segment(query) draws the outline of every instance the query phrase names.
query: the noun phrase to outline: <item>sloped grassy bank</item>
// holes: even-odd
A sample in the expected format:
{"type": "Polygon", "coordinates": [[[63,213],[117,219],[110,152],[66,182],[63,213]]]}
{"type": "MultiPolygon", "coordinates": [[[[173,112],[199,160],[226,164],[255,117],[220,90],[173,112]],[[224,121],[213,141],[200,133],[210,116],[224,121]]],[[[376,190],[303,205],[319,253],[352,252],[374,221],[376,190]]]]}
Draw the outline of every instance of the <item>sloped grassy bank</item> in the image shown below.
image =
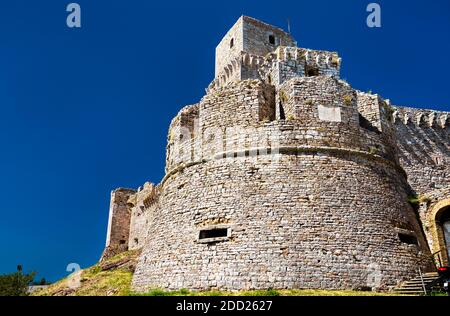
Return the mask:
{"type": "Polygon", "coordinates": [[[31,294],[34,296],[375,296],[396,295],[389,293],[383,293],[356,291],[338,291],[316,290],[264,290],[232,292],[218,291],[209,291],[195,292],[182,289],[178,291],[166,291],[159,289],[155,289],[151,290],[146,293],[136,293],[131,290],[131,281],[140,252],[138,251],[129,251],[111,258],[79,272],[78,286],[73,286],[77,283],[77,279],[71,278],[65,278],[57,282],[45,289],[31,294]]]}

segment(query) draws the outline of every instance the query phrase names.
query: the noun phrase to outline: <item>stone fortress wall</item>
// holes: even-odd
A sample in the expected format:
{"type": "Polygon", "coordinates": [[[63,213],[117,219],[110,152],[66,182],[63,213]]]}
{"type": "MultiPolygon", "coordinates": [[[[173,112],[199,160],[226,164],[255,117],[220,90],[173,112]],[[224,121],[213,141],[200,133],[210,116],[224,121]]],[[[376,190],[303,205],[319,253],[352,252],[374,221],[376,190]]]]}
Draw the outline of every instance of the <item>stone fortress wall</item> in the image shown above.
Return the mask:
{"type": "Polygon", "coordinates": [[[393,117],[395,121],[396,133],[396,137],[399,150],[399,155],[403,168],[407,171],[409,182],[414,190],[418,194],[423,194],[436,189],[448,188],[450,185],[450,147],[449,143],[450,135],[450,113],[445,113],[429,110],[418,109],[403,107],[397,107],[393,117]]]}
{"type": "Polygon", "coordinates": [[[445,240],[441,219],[448,218],[448,214],[450,203],[450,113],[404,107],[396,107],[393,117],[395,124],[400,163],[408,175],[408,181],[413,193],[417,196],[419,216],[432,253],[437,254],[443,263],[449,264],[448,249],[446,254],[441,251],[450,245],[445,240]]]}
{"type": "Polygon", "coordinates": [[[109,216],[105,250],[102,255],[102,259],[113,256],[124,251],[128,250],[128,239],[130,232],[131,211],[127,202],[130,197],[136,193],[136,191],[132,189],[119,188],[112,191],[111,194],[109,216]]]}
{"type": "Polygon", "coordinates": [[[337,53],[297,48],[290,34],[244,15],[227,33],[216,49],[216,77],[199,103],[184,107],[170,123],[166,156],[166,175],[157,186],[147,183],[137,191],[121,191],[121,199],[111,199],[110,226],[120,228],[108,230],[108,244],[104,256],[125,249],[142,248],[142,254],[133,279],[134,288],[141,291],[154,287],[170,289],[188,288],[196,290],[213,289],[316,288],[334,289],[365,288],[374,270],[380,274],[379,282],[369,287],[387,288],[415,275],[419,267],[426,271],[434,268],[430,262],[431,233],[427,233],[424,221],[429,207],[421,205],[420,223],[408,199],[411,195],[433,192],[436,203],[446,196],[449,150],[448,113],[417,110],[394,106],[379,96],[357,91],[339,77],[341,61],[337,53]],[[417,153],[416,145],[434,157],[428,161],[417,153]]]}

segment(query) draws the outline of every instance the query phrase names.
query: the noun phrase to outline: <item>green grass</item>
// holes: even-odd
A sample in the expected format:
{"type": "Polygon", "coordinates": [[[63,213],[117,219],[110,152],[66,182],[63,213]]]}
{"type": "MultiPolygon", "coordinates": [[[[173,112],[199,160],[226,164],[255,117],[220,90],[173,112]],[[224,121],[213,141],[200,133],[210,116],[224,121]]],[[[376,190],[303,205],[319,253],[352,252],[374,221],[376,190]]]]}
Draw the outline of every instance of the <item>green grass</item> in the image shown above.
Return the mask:
{"type": "Polygon", "coordinates": [[[432,292],[430,296],[447,296],[449,295],[445,292],[432,292]]]}
{"type": "Polygon", "coordinates": [[[176,291],[167,291],[160,289],[152,289],[144,293],[139,293],[131,292],[130,296],[401,296],[401,295],[394,293],[375,292],[365,291],[339,290],[275,290],[271,289],[267,290],[239,291],[190,291],[183,289],[176,291]]]}
{"type": "MultiPolygon", "coordinates": [[[[80,286],[72,290],[69,286],[69,279],[65,278],[53,284],[45,289],[31,294],[34,296],[71,295],[76,296],[127,296],[131,294],[131,284],[133,273],[125,269],[120,268],[103,271],[100,264],[97,264],[89,268],[81,270],[80,279],[80,286]]],[[[135,251],[131,251],[122,253],[107,260],[108,263],[115,263],[127,257],[131,257],[136,258],[139,253],[135,251]]]]}
{"type": "Polygon", "coordinates": [[[97,266],[85,270],[81,273],[80,286],[76,289],[72,291],[69,289],[68,279],[64,279],[52,285],[48,288],[33,294],[39,296],[49,296],[61,294],[66,291],[67,295],[82,296],[128,296],[131,292],[131,287],[132,273],[121,269],[105,271],[99,271],[97,266]]]}
{"type": "MultiPolygon", "coordinates": [[[[161,289],[151,289],[144,293],[133,292],[131,288],[132,276],[132,272],[123,267],[113,269],[103,270],[101,264],[97,264],[80,272],[80,286],[75,289],[70,289],[69,282],[67,278],[61,280],[45,289],[31,294],[37,296],[69,295],[78,296],[397,296],[400,294],[390,293],[382,293],[366,291],[336,290],[277,290],[273,289],[263,290],[239,291],[220,291],[216,290],[206,291],[190,291],[186,289],[181,289],[177,291],[168,291],[161,289]]],[[[111,264],[129,257],[136,261],[139,253],[130,251],[116,256],[107,260],[106,263],[111,264]]]]}
{"type": "Polygon", "coordinates": [[[418,195],[408,196],[408,203],[412,204],[413,205],[417,205],[423,202],[428,202],[429,200],[428,198],[418,195]]]}

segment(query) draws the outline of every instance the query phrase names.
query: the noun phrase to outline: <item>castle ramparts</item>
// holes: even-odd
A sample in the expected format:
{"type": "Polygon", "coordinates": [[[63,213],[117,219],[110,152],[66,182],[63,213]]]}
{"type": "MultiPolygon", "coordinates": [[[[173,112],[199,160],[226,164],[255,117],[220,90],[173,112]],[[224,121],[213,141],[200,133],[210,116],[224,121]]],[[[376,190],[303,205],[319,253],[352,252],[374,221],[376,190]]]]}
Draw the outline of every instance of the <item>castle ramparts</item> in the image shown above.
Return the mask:
{"type": "Polygon", "coordinates": [[[418,269],[431,272],[435,267],[431,255],[440,250],[443,260],[448,260],[446,238],[441,222],[446,222],[449,205],[449,113],[396,106],[379,96],[356,90],[340,78],[341,60],[337,53],[299,48],[291,35],[275,27],[248,17],[241,17],[216,47],[216,74],[205,95],[197,104],[184,107],[171,122],[168,134],[165,176],[157,186],[147,183],[138,190],[119,189],[112,193],[107,246],[104,257],[129,249],[142,248],[142,254],[133,279],[133,287],[139,291],[154,287],[170,289],[188,288],[193,290],[214,289],[240,290],[245,289],[291,288],[354,289],[366,288],[387,289],[416,274],[418,269]],[[380,278],[373,284],[368,281],[374,269],[380,278]],[[420,202],[411,203],[412,196],[420,202]]]}

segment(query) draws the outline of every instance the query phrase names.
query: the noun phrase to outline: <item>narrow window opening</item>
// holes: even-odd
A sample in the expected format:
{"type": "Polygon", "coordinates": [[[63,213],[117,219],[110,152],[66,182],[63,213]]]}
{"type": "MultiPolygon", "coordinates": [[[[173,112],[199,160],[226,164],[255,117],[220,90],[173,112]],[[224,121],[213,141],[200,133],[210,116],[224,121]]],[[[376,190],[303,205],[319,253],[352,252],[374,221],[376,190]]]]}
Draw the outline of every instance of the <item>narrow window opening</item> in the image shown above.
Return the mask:
{"type": "Polygon", "coordinates": [[[279,110],[280,120],[284,120],[286,119],[285,114],[284,108],[281,102],[279,102],[279,110]]]}
{"type": "Polygon", "coordinates": [[[402,233],[398,233],[398,236],[401,242],[403,243],[415,245],[418,245],[418,242],[416,237],[412,235],[402,233]]]}
{"type": "Polygon", "coordinates": [[[275,45],[275,36],[273,35],[269,35],[269,42],[271,45],[275,45]]]}
{"type": "Polygon", "coordinates": [[[234,47],[234,39],[233,37],[230,41],[230,49],[234,47]]]}
{"type": "Polygon", "coordinates": [[[126,241],[122,239],[122,240],[119,241],[120,244],[125,244],[126,242],[126,241]]]}
{"type": "Polygon", "coordinates": [[[306,65],[305,68],[305,74],[307,77],[318,76],[319,74],[319,69],[315,67],[313,67],[306,65]]]}
{"type": "Polygon", "coordinates": [[[226,228],[216,228],[212,229],[209,229],[201,230],[199,234],[199,240],[212,238],[227,237],[228,235],[228,229],[226,228]]]}

